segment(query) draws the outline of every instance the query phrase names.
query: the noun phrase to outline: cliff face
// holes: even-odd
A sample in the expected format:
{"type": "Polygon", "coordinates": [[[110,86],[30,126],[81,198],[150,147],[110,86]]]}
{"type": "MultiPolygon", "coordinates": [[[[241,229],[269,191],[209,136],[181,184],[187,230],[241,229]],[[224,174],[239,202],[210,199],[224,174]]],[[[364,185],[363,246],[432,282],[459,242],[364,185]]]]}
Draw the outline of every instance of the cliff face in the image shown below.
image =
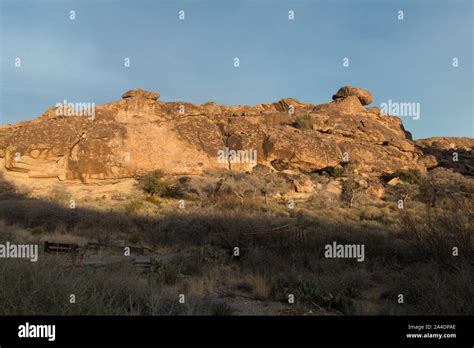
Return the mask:
{"type": "Polygon", "coordinates": [[[137,176],[158,168],[172,174],[199,174],[208,169],[250,170],[257,164],[264,165],[275,171],[319,171],[350,163],[354,172],[365,177],[375,177],[401,169],[417,168],[422,171],[439,166],[451,166],[463,174],[473,175],[473,154],[474,138],[440,138],[412,141],[411,136],[403,127],[400,118],[382,115],[378,108],[365,108],[373,100],[369,92],[358,88],[345,87],[336,92],[331,103],[316,105],[302,103],[295,99],[287,98],[271,104],[261,104],[254,106],[224,106],[211,102],[199,105],[183,102],[160,102],[158,93],[139,90],[128,91],[122,95],[122,99],[96,107],[93,116],[60,116],[57,108],[51,108],[35,120],[14,125],[0,127],[0,164],[4,175],[31,178],[56,178],[61,181],[78,180],[85,182],[96,179],[118,179],[137,176]],[[453,152],[459,152],[459,161],[452,161],[453,152]],[[231,154],[236,156],[222,158],[222,153],[231,154]],[[256,158],[247,156],[254,153],[256,158]]]}

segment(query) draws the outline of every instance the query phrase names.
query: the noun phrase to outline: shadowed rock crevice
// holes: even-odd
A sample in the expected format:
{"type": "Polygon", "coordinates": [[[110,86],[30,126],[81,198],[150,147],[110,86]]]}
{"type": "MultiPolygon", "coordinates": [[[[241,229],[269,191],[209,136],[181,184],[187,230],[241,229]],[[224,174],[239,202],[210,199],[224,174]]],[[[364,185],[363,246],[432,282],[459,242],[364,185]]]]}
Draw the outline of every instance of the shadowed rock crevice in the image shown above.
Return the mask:
{"type": "Polygon", "coordinates": [[[423,139],[415,141],[418,148],[420,148],[424,155],[425,164],[428,170],[429,170],[439,167],[449,168],[461,174],[465,175],[474,176],[474,151],[473,153],[474,141],[470,138],[457,138],[435,137],[433,138],[423,139]]]}

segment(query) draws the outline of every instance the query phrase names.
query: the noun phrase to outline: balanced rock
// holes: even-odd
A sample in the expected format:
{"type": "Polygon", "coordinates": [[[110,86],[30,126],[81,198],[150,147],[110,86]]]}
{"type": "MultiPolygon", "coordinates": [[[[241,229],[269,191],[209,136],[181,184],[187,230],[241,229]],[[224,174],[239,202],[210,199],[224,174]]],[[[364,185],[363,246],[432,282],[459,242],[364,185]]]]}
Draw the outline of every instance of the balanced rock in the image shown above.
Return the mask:
{"type": "Polygon", "coordinates": [[[143,89],[134,89],[128,91],[121,95],[123,99],[130,98],[136,98],[136,97],[149,99],[156,100],[159,98],[160,94],[157,92],[149,92],[143,89]]]}
{"type": "Polygon", "coordinates": [[[367,90],[360,88],[348,86],[347,86],[340,88],[335,95],[333,95],[332,99],[335,100],[342,99],[351,96],[355,96],[358,98],[362,105],[367,105],[372,103],[373,99],[371,93],[367,90]]]}

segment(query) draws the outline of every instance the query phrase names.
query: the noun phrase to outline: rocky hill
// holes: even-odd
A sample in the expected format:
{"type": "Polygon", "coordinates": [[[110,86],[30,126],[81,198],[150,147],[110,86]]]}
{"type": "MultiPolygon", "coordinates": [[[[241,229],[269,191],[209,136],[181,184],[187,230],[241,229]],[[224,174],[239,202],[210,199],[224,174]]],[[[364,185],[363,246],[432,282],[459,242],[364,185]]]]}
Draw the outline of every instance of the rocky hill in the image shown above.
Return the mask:
{"type": "Polygon", "coordinates": [[[434,138],[414,141],[398,117],[383,115],[378,107],[367,107],[373,100],[370,92],[359,88],[343,87],[332,97],[333,101],[325,104],[305,104],[289,97],[271,104],[259,104],[255,106],[225,106],[210,102],[199,105],[183,102],[160,102],[158,93],[138,89],[125,92],[120,100],[98,106],[93,111],[93,115],[80,115],[64,116],[57,107],[51,108],[34,120],[0,128],[0,172],[7,178],[52,178],[56,180],[87,183],[98,180],[132,178],[157,169],[173,175],[198,175],[209,169],[226,169],[250,171],[258,164],[273,172],[303,173],[320,172],[348,166],[353,173],[366,178],[375,178],[403,169],[417,169],[422,172],[440,166],[451,167],[463,174],[474,175],[473,138],[434,138]],[[453,160],[454,151],[459,158],[453,160]]]}

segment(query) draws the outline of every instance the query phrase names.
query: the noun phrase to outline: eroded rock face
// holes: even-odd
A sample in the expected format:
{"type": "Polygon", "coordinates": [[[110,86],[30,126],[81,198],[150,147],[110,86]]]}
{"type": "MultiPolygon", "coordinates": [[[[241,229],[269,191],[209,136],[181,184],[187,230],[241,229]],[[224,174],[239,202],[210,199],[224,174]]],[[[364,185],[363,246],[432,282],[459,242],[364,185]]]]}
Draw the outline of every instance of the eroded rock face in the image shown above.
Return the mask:
{"type": "MultiPolygon", "coordinates": [[[[96,107],[94,119],[82,116],[57,116],[53,107],[37,119],[12,126],[0,126],[0,162],[2,174],[30,178],[56,178],[63,181],[74,180],[119,179],[133,177],[157,169],[173,174],[199,174],[208,169],[228,169],[249,171],[258,164],[275,171],[311,172],[339,166],[346,158],[357,173],[367,176],[376,176],[401,169],[416,168],[424,170],[438,166],[441,157],[453,149],[449,139],[438,142],[429,140],[413,142],[398,117],[382,116],[377,108],[367,109],[363,106],[373,101],[369,92],[358,88],[344,87],[337,91],[334,102],[318,105],[306,104],[290,97],[271,104],[259,104],[255,106],[225,106],[210,102],[199,105],[183,102],[164,102],[158,100],[160,94],[139,89],[125,92],[120,100],[96,107]],[[301,117],[310,118],[311,129],[300,129],[294,126],[296,120],[301,117]],[[227,154],[222,162],[222,153],[227,154]]],[[[469,159],[471,164],[463,164],[462,171],[472,174],[472,139],[466,139],[459,147],[464,159],[469,159]]],[[[312,189],[303,181],[294,184],[298,190],[306,192],[312,189]]]]}

